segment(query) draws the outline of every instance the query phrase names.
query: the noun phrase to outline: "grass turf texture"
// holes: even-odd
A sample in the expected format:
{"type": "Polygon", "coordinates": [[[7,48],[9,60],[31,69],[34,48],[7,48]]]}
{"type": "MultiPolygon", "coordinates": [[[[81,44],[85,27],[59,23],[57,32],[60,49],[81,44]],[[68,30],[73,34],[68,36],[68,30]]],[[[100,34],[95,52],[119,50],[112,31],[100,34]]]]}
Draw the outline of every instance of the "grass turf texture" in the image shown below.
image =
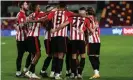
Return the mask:
{"type": "MultiPolygon", "coordinates": [[[[100,70],[101,78],[96,80],[133,80],[133,36],[101,36],[102,45],[101,48],[101,63],[100,70]]],[[[29,80],[26,78],[20,78],[20,79],[15,77],[16,67],[16,57],[17,55],[16,50],[16,46],[15,37],[2,37],[1,40],[1,59],[1,76],[2,80],[29,80]],[[3,44],[4,43],[6,44],[3,44]]],[[[89,61],[88,60],[88,55],[86,58],[86,62],[83,74],[83,80],[89,80],[89,77],[93,75],[92,67],[91,66],[89,61]]],[[[45,52],[43,40],[43,37],[40,37],[42,54],[41,59],[40,58],[38,65],[37,63],[36,72],[38,76],[42,67],[45,57],[46,57],[45,52]]],[[[23,61],[22,68],[24,67],[26,58],[28,54],[29,53],[25,53],[24,56],[23,61]]],[[[64,63],[63,73],[63,77],[65,77],[65,72],[66,68],[64,63]]],[[[49,73],[51,68],[52,67],[49,67],[47,72],[49,73]]],[[[43,80],[51,80],[49,79],[40,79],[43,80]]]]}

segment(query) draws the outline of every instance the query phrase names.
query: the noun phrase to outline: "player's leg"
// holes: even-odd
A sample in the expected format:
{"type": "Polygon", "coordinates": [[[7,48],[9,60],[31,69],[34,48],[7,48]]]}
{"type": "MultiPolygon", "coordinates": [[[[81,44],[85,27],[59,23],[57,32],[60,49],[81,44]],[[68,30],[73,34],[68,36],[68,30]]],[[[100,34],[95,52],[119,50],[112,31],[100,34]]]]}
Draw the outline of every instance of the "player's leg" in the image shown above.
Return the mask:
{"type": "Polygon", "coordinates": [[[57,64],[58,58],[57,54],[54,53],[52,61],[51,69],[50,76],[48,77],[53,78],[55,77],[55,71],[57,64]]]}
{"type": "Polygon", "coordinates": [[[80,61],[78,71],[78,78],[82,79],[82,73],[84,69],[85,63],[85,42],[84,41],[80,41],[78,42],[79,46],[78,44],[79,49],[79,53],[81,58],[80,61]]]}
{"type": "Polygon", "coordinates": [[[51,39],[51,53],[53,53],[53,56],[51,68],[51,72],[49,77],[52,78],[56,77],[55,76],[55,71],[57,63],[58,57],[56,53],[56,50],[57,46],[56,48],[57,42],[56,44],[56,39],[57,38],[53,37],[51,39]]]}
{"type": "Polygon", "coordinates": [[[72,55],[71,68],[71,74],[70,78],[76,78],[77,76],[77,61],[76,63],[77,59],[77,53],[73,53],[72,55]]]}
{"type": "Polygon", "coordinates": [[[78,54],[77,49],[78,51],[77,44],[78,44],[77,40],[71,40],[72,51],[72,55],[71,66],[71,70],[72,72],[70,78],[77,78],[77,52],[78,54]]]}
{"type": "MultiPolygon", "coordinates": [[[[24,68],[23,71],[24,75],[28,70],[32,60],[32,55],[29,51],[29,53],[26,59],[26,63],[24,68]]],[[[25,52],[28,52],[28,40],[27,39],[23,42],[25,42],[24,46],[25,48],[25,52]]]]}
{"type": "Polygon", "coordinates": [[[55,73],[56,73],[55,78],[56,79],[61,79],[60,74],[62,70],[63,65],[64,53],[66,53],[66,41],[65,37],[57,37],[57,43],[56,41],[57,45],[58,59],[56,68],[55,73]]]}
{"type": "Polygon", "coordinates": [[[92,67],[94,71],[94,75],[89,79],[98,78],[100,77],[99,72],[99,66],[100,64],[99,59],[100,45],[101,44],[93,43],[91,44],[90,42],[89,47],[90,47],[89,50],[90,50],[89,53],[89,59],[91,63],[92,67]]]}
{"type": "Polygon", "coordinates": [[[47,72],[46,71],[52,59],[52,54],[50,52],[50,40],[46,39],[47,40],[44,40],[45,49],[46,51],[47,57],[44,61],[44,62],[41,72],[40,70],[40,75],[43,77],[48,77],[47,72]]]}
{"type": "Polygon", "coordinates": [[[100,48],[101,44],[99,43],[97,43],[96,46],[97,47],[96,50],[97,48],[96,52],[97,56],[95,57],[97,57],[96,62],[97,60],[97,69],[99,72],[100,64],[100,58],[99,60],[100,54],[100,48]]]}
{"type": "Polygon", "coordinates": [[[32,60],[31,57],[31,53],[29,53],[29,55],[27,57],[25,67],[23,70],[24,73],[27,72],[32,60]]]}
{"type": "Polygon", "coordinates": [[[66,64],[66,77],[69,77],[71,73],[71,58],[72,60],[71,47],[70,40],[68,38],[67,45],[67,51],[65,60],[66,64]]]}
{"type": "Polygon", "coordinates": [[[95,54],[96,52],[95,57],[96,64],[95,62],[96,68],[94,70],[95,75],[96,74],[99,74],[100,60],[99,61],[100,53],[100,43],[95,43],[95,49],[96,47],[95,54]]]}
{"type": "Polygon", "coordinates": [[[71,53],[66,53],[66,60],[65,58],[66,66],[66,76],[69,77],[71,73],[71,60],[72,58],[71,53]]]}
{"type": "Polygon", "coordinates": [[[28,46],[29,48],[29,52],[33,54],[31,55],[35,55],[34,56],[33,58],[28,72],[25,73],[26,76],[30,78],[35,78],[40,79],[40,77],[36,76],[35,71],[35,67],[38,62],[39,58],[41,57],[40,48],[40,42],[38,38],[39,37],[29,37],[29,42],[28,42],[30,46],[28,46]]]}
{"type": "Polygon", "coordinates": [[[16,73],[16,77],[20,77],[22,73],[21,72],[21,68],[22,60],[24,52],[25,52],[24,48],[23,44],[24,46],[24,41],[17,41],[17,51],[18,55],[16,61],[16,65],[17,69],[16,73]]]}
{"type": "Polygon", "coordinates": [[[80,68],[80,64],[79,55],[79,51],[77,54],[76,65],[77,63],[77,73],[80,68]]]}

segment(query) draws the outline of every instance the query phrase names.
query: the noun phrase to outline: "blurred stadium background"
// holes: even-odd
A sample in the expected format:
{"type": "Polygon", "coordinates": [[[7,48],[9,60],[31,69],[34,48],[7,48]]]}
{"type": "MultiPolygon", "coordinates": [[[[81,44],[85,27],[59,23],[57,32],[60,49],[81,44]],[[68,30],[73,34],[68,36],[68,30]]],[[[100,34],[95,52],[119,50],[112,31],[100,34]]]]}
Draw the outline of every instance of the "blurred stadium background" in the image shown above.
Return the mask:
{"type": "MultiPolygon", "coordinates": [[[[87,7],[91,6],[95,8],[96,10],[96,15],[98,20],[99,20],[101,35],[102,46],[101,51],[101,74],[102,78],[98,80],[132,80],[133,78],[133,68],[132,70],[133,64],[133,1],[71,1],[69,0],[64,2],[67,4],[69,10],[78,10],[81,6],[87,7]]],[[[14,22],[14,19],[16,15],[18,11],[19,13],[18,1],[1,1],[1,37],[1,47],[2,67],[1,71],[2,75],[2,80],[19,80],[18,78],[15,78],[15,70],[16,72],[15,60],[17,55],[16,50],[16,46],[15,37],[14,37],[16,33],[13,26],[14,22]]],[[[42,28],[40,31],[40,35],[42,35],[40,38],[42,46],[41,48],[42,50],[42,56],[37,66],[37,72],[38,74],[42,66],[43,61],[45,57],[45,51],[43,43],[43,34],[44,32],[42,28]]],[[[88,80],[89,76],[93,75],[92,74],[92,69],[88,60],[87,58],[86,61],[86,66],[84,72],[84,80],[88,80]]],[[[35,1],[41,5],[41,9],[45,12],[45,6],[50,3],[50,4],[54,3],[55,4],[59,2],[57,1],[35,1]]],[[[24,62],[25,60],[27,54],[25,54],[24,58],[24,62]]],[[[20,80],[24,80],[26,79],[21,78],[20,80]]],[[[65,70],[65,65],[63,70],[64,72],[65,70]]],[[[27,12],[30,13],[30,12],[31,11],[27,12]]]]}
{"type": "MultiPolygon", "coordinates": [[[[69,10],[74,11],[72,10],[77,10],[81,7],[83,6],[86,7],[92,6],[93,7],[96,9],[96,14],[97,18],[99,21],[101,29],[101,34],[114,34],[123,35],[121,34],[128,35],[133,34],[133,29],[131,28],[133,25],[133,2],[131,1],[99,1],[65,1],[65,2],[67,5],[69,10]],[[108,28],[108,33],[104,33],[105,31],[104,27],[105,28],[108,28]],[[120,34],[119,30],[123,30],[120,34]],[[111,28],[116,28],[112,30],[111,29],[111,28]]],[[[15,35],[15,31],[9,31],[14,29],[12,25],[14,24],[14,20],[13,19],[17,14],[18,10],[19,12],[18,1],[2,1],[1,4],[1,15],[2,17],[1,22],[2,36],[13,36],[15,35]],[[2,31],[9,30],[8,32],[12,33],[13,34],[9,34],[2,31]]],[[[35,2],[41,5],[41,10],[45,11],[45,8],[47,4],[55,4],[59,2],[57,1],[37,1],[35,2]]],[[[27,13],[30,14],[30,11],[27,13]]],[[[43,35],[42,33],[41,35],[43,35]]]]}

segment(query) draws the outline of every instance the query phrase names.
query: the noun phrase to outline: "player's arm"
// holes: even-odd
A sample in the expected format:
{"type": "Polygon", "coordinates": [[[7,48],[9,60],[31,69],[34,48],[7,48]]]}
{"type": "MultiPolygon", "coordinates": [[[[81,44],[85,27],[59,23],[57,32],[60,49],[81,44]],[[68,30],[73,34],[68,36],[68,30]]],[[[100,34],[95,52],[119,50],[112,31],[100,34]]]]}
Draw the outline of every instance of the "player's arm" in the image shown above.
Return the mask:
{"type": "Polygon", "coordinates": [[[35,20],[31,19],[26,22],[28,23],[38,23],[45,22],[47,19],[46,20],[47,16],[45,16],[37,20],[35,20]]]}
{"type": "Polygon", "coordinates": [[[62,24],[60,24],[58,28],[54,29],[51,30],[51,33],[53,33],[62,29],[68,26],[65,26],[69,24],[72,22],[72,17],[71,17],[69,18],[68,19],[68,20],[62,24]]]}
{"type": "MultiPolygon", "coordinates": [[[[90,16],[86,16],[86,18],[90,20],[90,22],[92,22],[89,17],[90,16]]],[[[95,31],[99,26],[94,26],[95,31]]],[[[97,23],[96,22],[96,24],[97,24],[97,23]]]]}
{"type": "Polygon", "coordinates": [[[69,11],[65,14],[69,17],[71,17],[76,16],[74,17],[79,16],[80,16],[80,14],[69,11]]]}
{"type": "MultiPolygon", "coordinates": [[[[52,12],[50,13],[49,14],[50,15],[45,15],[45,16],[37,20],[35,20],[32,19],[26,22],[30,23],[39,23],[37,22],[41,23],[39,22],[44,22],[48,20],[50,20],[54,17],[54,13],[52,12]]],[[[45,13],[47,14],[49,13],[45,13]]]]}
{"type": "Polygon", "coordinates": [[[71,22],[67,21],[62,24],[60,24],[58,28],[54,29],[51,30],[51,34],[52,33],[56,32],[68,26],[65,25],[67,25],[71,22]]]}
{"type": "Polygon", "coordinates": [[[95,29],[92,28],[91,23],[89,19],[87,19],[85,20],[86,28],[87,29],[93,34],[95,30],[95,29]]]}
{"type": "Polygon", "coordinates": [[[16,28],[17,29],[18,25],[20,27],[24,27],[25,25],[25,21],[26,23],[24,15],[19,14],[16,18],[16,23],[18,24],[14,25],[16,28]]]}
{"type": "Polygon", "coordinates": [[[14,22],[13,26],[16,30],[18,25],[17,18],[14,19],[14,20],[14,22]]]}

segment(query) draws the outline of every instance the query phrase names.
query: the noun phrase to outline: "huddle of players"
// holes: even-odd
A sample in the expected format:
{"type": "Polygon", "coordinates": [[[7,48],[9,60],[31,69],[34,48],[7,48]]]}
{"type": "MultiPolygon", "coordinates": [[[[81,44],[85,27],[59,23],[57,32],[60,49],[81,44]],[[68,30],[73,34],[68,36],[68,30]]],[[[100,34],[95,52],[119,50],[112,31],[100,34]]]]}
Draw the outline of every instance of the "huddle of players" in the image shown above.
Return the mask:
{"type": "Polygon", "coordinates": [[[66,9],[66,5],[64,3],[60,3],[57,8],[51,7],[53,6],[46,6],[47,12],[44,12],[40,11],[40,7],[38,4],[32,5],[32,7],[33,13],[32,13],[27,17],[25,13],[28,9],[28,3],[26,2],[21,2],[20,5],[20,11],[17,15],[17,23],[18,23],[16,27],[17,33],[16,38],[17,44],[18,54],[16,62],[17,67],[16,76],[18,77],[22,75],[21,70],[21,65],[22,59],[24,52],[28,51],[29,53],[28,57],[27,58],[25,67],[23,70],[24,74],[29,78],[34,78],[41,79],[35,73],[35,67],[41,55],[40,45],[39,36],[40,27],[42,26],[46,29],[45,36],[44,44],[46,49],[47,57],[44,61],[44,63],[41,72],[40,70],[40,75],[43,77],[48,77],[46,71],[52,59],[52,61],[51,72],[49,77],[57,79],[62,79],[61,77],[61,73],[63,65],[63,59],[66,52],[66,66],[67,70],[65,75],[75,79],[78,78],[82,79],[82,74],[85,64],[85,57],[86,57],[85,53],[85,49],[86,43],[88,46],[88,51],[89,59],[93,68],[94,72],[94,74],[90,79],[96,78],[100,78],[99,71],[99,67],[100,63],[99,58],[100,46],[99,29],[98,22],[95,18],[95,13],[92,7],[87,9],[83,7],[79,9],[80,10],[74,13],[66,9]],[[78,60],[78,56],[80,56],[81,60],[78,60]],[[70,35],[68,35],[68,34],[68,29],[70,33],[70,35]]]}

